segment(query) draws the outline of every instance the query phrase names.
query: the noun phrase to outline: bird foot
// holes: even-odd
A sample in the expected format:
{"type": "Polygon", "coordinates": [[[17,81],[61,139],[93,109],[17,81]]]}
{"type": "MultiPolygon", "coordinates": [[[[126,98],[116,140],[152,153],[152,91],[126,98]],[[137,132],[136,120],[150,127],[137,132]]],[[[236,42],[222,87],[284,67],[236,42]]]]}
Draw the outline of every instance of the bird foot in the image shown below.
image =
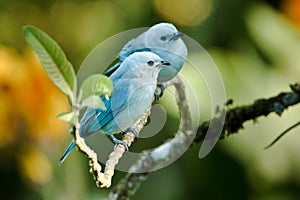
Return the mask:
{"type": "Polygon", "coordinates": [[[162,84],[158,83],[160,84],[157,84],[157,87],[154,94],[155,101],[156,103],[159,99],[159,98],[163,96],[165,89],[165,88],[162,84]]]}
{"type": "Polygon", "coordinates": [[[115,144],[114,147],[115,150],[116,148],[119,144],[123,145],[126,151],[130,150],[129,149],[127,143],[123,141],[116,138],[115,136],[111,135],[111,137],[115,144]]]}
{"type": "Polygon", "coordinates": [[[130,132],[134,134],[137,139],[139,137],[139,133],[135,128],[129,127],[131,128],[128,128],[126,132],[130,132]]]}

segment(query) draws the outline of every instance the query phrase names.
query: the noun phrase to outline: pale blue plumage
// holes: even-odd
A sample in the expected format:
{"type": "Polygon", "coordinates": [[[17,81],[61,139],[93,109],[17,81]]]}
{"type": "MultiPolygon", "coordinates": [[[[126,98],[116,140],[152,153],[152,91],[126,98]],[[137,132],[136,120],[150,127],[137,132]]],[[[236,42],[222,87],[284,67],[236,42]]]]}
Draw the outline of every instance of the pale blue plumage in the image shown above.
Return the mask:
{"type": "Polygon", "coordinates": [[[187,48],[181,37],[183,34],[177,30],[175,26],[169,23],[160,23],[153,26],[145,32],[140,35],[136,38],[128,42],[119,53],[119,62],[105,72],[106,75],[110,75],[118,68],[125,58],[135,52],[148,51],[155,53],[163,59],[169,61],[171,65],[161,70],[158,77],[158,82],[164,82],[169,80],[176,76],[181,69],[187,57],[187,48]]]}
{"type": "MultiPolygon", "coordinates": [[[[156,88],[158,75],[161,68],[170,64],[151,52],[138,52],[130,55],[125,59],[120,66],[110,77],[114,87],[110,98],[107,101],[103,96],[102,98],[107,109],[105,110],[88,108],[83,116],[81,120],[80,135],[85,138],[96,131],[101,129],[106,134],[112,137],[113,140],[117,143],[122,143],[113,136],[113,134],[122,132],[127,130],[137,119],[141,117],[150,105],[154,93],[156,88]]],[[[62,163],[74,147],[74,143],[73,140],[59,161],[62,163]]]]}

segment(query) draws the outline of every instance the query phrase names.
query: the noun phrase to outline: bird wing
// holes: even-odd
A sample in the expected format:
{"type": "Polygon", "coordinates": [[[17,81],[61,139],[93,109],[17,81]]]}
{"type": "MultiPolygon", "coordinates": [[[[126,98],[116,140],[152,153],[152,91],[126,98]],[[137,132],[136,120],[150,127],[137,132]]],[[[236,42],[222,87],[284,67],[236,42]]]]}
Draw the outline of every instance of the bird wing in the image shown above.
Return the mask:
{"type": "Polygon", "coordinates": [[[103,73],[104,75],[109,76],[118,69],[122,62],[122,61],[119,60],[118,62],[108,69],[103,73]]]}
{"type": "Polygon", "coordinates": [[[129,56],[127,55],[131,55],[127,53],[131,51],[132,51],[134,42],[135,42],[135,39],[133,39],[131,40],[124,45],[122,49],[119,53],[119,57],[121,61],[122,59],[122,61],[127,57],[129,56]]]}
{"type": "Polygon", "coordinates": [[[86,137],[95,132],[101,129],[106,133],[110,133],[115,132],[119,130],[119,128],[113,125],[107,126],[109,124],[113,121],[114,116],[126,108],[127,104],[126,102],[126,98],[128,91],[128,87],[118,87],[114,88],[115,92],[113,93],[117,94],[112,97],[114,98],[113,107],[111,104],[111,98],[107,101],[102,95],[101,97],[105,105],[106,109],[106,110],[90,108],[87,109],[81,120],[80,134],[82,137],[86,137]]]}
{"type": "Polygon", "coordinates": [[[107,76],[109,76],[115,71],[116,71],[124,60],[126,58],[135,51],[132,51],[132,43],[133,43],[135,39],[133,39],[131,40],[124,45],[122,49],[119,53],[119,58],[118,56],[119,61],[111,67],[104,72],[103,74],[107,76]]]}
{"type": "Polygon", "coordinates": [[[129,48],[123,49],[125,48],[124,46],[121,52],[120,51],[119,61],[111,67],[104,72],[103,74],[107,76],[111,76],[120,66],[124,60],[125,59],[130,55],[133,53],[137,52],[141,52],[146,51],[151,52],[151,49],[149,48],[130,49],[129,48]]]}
{"type": "Polygon", "coordinates": [[[130,47],[132,48],[127,48],[125,52],[125,49],[123,53],[123,49],[120,53],[120,60],[122,61],[130,55],[136,52],[142,52],[146,51],[151,52],[151,48],[144,47],[138,48],[134,48],[130,47]]]}

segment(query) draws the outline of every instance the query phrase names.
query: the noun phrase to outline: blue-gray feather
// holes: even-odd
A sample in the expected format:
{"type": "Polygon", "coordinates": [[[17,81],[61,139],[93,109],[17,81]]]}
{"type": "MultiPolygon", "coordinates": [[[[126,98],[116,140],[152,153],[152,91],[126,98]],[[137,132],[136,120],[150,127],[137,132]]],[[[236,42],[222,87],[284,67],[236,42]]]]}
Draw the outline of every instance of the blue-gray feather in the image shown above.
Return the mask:
{"type": "MultiPolygon", "coordinates": [[[[119,67],[110,77],[113,83],[113,90],[111,96],[108,100],[103,97],[101,97],[106,107],[106,110],[99,109],[87,108],[80,122],[81,126],[79,132],[82,137],[87,137],[91,134],[99,130],[108,135],[110,135],[124,131],[130,127],[137,119],[141,117],[150,105],[156,87],[158,74],[162,66],[167,64],[160,57],[155,54],[148,52],[136,52],[126,58],[119,67]],[[149,61],[154,62],[153,66],[149,64],[149,61]]],[[[74,147],[74,142],[73,140],[59,161],[62,163],[74,147]]]]}
{"type": "Polygon", "coordinates": [[[171,63],[171,65],[164,68],[160,71],[158,78],[158,82],[164,82],[169,80],[173,78],[180,71],[186,60],[188,51],[184,41],[180,38],[182,35],[176,28],[173,24],[167,23],[160,23],[153,26],[145,32],[140,35],[136,38],[129,41],[122,49],[119,54],[119,62],[109,69],[103,73],[109,76],[118,68],[125,58],[135,52],[139,52],[146,51],[155,53],[163,59],[171,63]],[[164,40],[160,39],[163,37],[167,39],[164,40]]]}

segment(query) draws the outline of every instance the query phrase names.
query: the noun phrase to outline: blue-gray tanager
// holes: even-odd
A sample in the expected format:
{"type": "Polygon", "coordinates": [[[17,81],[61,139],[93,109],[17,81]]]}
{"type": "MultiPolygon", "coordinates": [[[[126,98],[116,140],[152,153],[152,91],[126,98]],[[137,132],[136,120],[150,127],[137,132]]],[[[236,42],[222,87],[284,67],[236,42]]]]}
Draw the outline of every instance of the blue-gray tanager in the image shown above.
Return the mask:
{"type": "MultiPolygon", "coordinates": [[[[81,125],[79,132],[81,136],[85,138],[96,131],[101,129],[102,132],[110,136],[115,143],[116,144],[122,144],[126,146],[123,142],[115,138],[113,134],[126,131],[139,118],[144,114],[151,104],[152,98],[156,88],[158,75],[163,66],[170,66],[170,63],[162,59],[154,53],[148,52],[137,52],[130,55],[124,60],[120,66],[110,77],[113,83],[113,90],[111,96],[108,100],[102,97],[107,110],[88,108],[80,121],[81,125]]],[[[58,162],[62,163],[74,147],[75,145],[73,140],[58,162]]]]}
{"type": "Polygon", "coordinates": [[[119,54],[119,62],[103,73],[108,76],[113,73],[128,56],[135,52],[149,51],[154,53],[161,57],[164,60],[166,60],[172,64],[164,68],[160,72],[158,78],[159,83],[167,81],[173,78],[181,69],[187,57],[187,48],[185,44],[181,38],[184,35],[178,31],[174,25],[169,23],[160,23],[153,26],[143,33],[136,38],[128,42],[122,49],[119,54]]]}

